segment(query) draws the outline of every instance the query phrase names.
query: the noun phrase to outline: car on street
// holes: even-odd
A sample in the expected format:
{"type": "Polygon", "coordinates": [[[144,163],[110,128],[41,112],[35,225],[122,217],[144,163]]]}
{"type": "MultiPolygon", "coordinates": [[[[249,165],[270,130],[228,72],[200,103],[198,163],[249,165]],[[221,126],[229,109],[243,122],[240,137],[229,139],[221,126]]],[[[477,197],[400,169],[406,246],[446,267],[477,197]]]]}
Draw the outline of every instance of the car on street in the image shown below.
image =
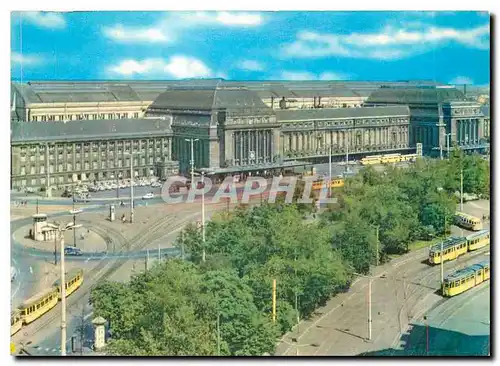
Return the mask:
{"type": "Polygon", "coordinates": [[[74,256],[81,256],[82,254],[82,253],[81,249],[74,247],[67,246],[69,247],[65,247],[64,251],[65,255],[74,256]]]}
{"type": "Polygon", "coordinates": [[[146,195],[142,196],[143,201],[145,199],[150,199],[154,198],[154,194],[152,193],[147,193],[146,195]]]}
{"type": "Polygon", "coordinates": [[[157,182],[153,182],[151,185],[151,187],[156,188],[161,187],[162,185],[161,183],[157,182]]]}

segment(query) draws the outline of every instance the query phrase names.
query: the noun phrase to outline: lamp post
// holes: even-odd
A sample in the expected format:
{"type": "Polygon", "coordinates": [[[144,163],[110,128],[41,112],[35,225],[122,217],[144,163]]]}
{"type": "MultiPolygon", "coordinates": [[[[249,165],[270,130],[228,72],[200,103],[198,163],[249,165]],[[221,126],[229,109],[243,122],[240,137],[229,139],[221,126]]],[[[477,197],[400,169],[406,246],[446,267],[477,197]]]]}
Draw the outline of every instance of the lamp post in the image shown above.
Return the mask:
{"type": "Polygon", "coordinates": [[[139,155],[139,152],[134,152],[130,153],[124,154],[124,156],[129,156],[130,158],[130,223],[134,223],[134,198],[133,193],[134,191],[133,186],[134,188],[135,177],[133,167],[133,161],[134,155],[139,155]]]}
{"type": "Polygon", "coordinates": [[[452,132],[445,134],[446,138],[447,146],[447,156],[449,160],[450,154],[450,139],[453,134],[454,136],[454,133],[450,133],[452,132]]]}
{"type": "Polygon", "coordinates": [[[194,182],[194,142],[199,141],[199,139],[189,138],[191,139],[185,139],[185,141],[190,142],[191,154],[190,164],[191,170],[191,187],[193,186],[194,182]]]}
{"type": "MultiPolygon", "coordinates": [[[[205,244],[206,239],[205,228],[205,204],[204,199],[205,201],[204,184],[204,172],[202,172],[201,175],[201,180],[203,185],[202,196],[202,243],[203,247],[202,256],[202,260],[204,263],[206,259],[205,244]]],[[[193,185],[193,180],[192,183],[193,185]]]]}
{"type": "Polygon", "coordinates": [[[331,191],[332,173],[332,146],[330,143],[329,148],[329,180],[328,187],[329,197],[331,197],[331,191]]]}
{"type": "MultiPolygon", "coordinates": [[[[75,208],[75,199],[73,195],[73,206],[71,211],[69,213],[73,215],[73,227],[76,227],[76,215],[80,213],[82,211],[80,210],[75,208]]],[[[74,245],[72,246],[76,247],[77,246],[76,231],[77,230],[73,230],[74,245]]]]}
{"type": "Polygon", "coordinates": [[[368,290],[368,338],[366,339],[371,340],[372,338],[372,281],[381,277],[376,277],[368,276],[357,273],[354,272],[353,274],[358,276],[360,277],[367,278],[369,279],[368,290]]]}
{"type": "MultiPolygon", "coordinates": [[[[61,304],[61,356],[66,356],[66,299],[65,276],[65,261],[64,242],[64,238],[63,233],[67,230],[74,230],[82,225],[75,225],[71,222],[64,225],[56,225],[57,234],[60,242],[60,272],[61,304]]],[[[53,226],[49,226],[50,228],[54,228],[53,226]]]]}

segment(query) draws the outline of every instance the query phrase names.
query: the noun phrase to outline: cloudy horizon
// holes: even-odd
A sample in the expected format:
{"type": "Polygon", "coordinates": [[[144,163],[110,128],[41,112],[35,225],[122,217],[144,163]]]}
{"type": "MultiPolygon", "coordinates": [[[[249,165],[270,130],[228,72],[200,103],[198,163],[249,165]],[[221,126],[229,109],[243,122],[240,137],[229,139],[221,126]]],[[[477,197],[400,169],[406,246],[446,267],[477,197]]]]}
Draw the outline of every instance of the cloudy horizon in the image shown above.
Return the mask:
{"type": "Polygon", "coordinates": [[[355,81],[412,80],[434,80],[442,83],[488,85],[490,81],[490,21],[488,12],[407,12],[227,12],[223,11],[205,12],[192,12],[11,12],[11,71],[13,80],[171,80],[197,78],[222,78],[228,80],[351,80],[355,81]]]}

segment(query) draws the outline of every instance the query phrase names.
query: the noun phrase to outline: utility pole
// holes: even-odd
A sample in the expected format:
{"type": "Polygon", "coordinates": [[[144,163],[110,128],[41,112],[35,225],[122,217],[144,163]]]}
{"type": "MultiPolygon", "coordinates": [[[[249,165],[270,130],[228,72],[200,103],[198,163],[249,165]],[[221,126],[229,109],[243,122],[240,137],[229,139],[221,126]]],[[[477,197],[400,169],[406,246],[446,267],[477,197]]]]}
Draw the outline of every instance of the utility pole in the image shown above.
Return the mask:
{"type": "MultiPolygon", "coordinates": [[[[202,261],[205,262],[206,258],[205,244],[206,240],[205,227],[205,204],[204,199],[205,201],[204,186],[204,172],[201,173],[203,187],[202,194],[202,242],[203,248],[202,257],[202,261]]],[[[193,185],[193,180],[192,183],[193,185]]]]}
{"type": "MultiPolygon", "coordinates": [[[[73,225],[76,226],[76,220],[75,203],[75,198],[73,193],[73,202],[72,206],[73,218],[73,225]]],[[[76,247],[76,230],[73,230],[74,242],[74,247],[76,247]]]]}
{"type": "Polygon", "coordinates": [[[349,170],[349,132],[348,135],[346,150],[346,172],[350,171],[349,170]]]}
{"type": "Polygon", "coordinates": [[[442,240],[441,243],[441,253],[440,258],[441,258],[440,262],[441,272],[441,286],[443,292],[444,286],[444,267],[443,254],[443,250],[444,240],[442,240]]]}
{"type": "Polygon", "coordinates": [[[191,146],[190,145],[191,151],[191,157],[190,161],[191,173],[191,188],[193,187],[194,181],[194,142],[199,141],[199,139],[195,139],[191,138],[189,139],[185,139],[185,141],[190,142],[191,146]]]}
{"type": "Polygon", "coordinates": [[[220,314],[218,309],[217,312],[217,356],[220,356],[220,314]]]}
{"type": "Polygon", "coordinates": [[[462,167],[460,174],[460,210],[462,213],[463,209],[463,169],[462,167]]]}
{"type": "Polygon", "coordinates": [[[148,271],[149,255],[149,249],[147,249],[145,264],[145,269],[146,273],[148,271]]]}
{"type": "Polygon", "coordinates": [[[66,356],[66,299],[65,276],[65,268],[64,243],[64,239],[61,228],[58,229],[58,234],[60,237],[60,250],[61,262],[60,260],[61,268],[60,282],[61,294],[61,356],[66,356]]]}
{"type": "Polygon", "coordinates": [[[440,144],[440,160],[443,160],[443,147],[441,143],[440,144]]]}
{"type": "Polygon", "coordinates": [[[376,231],[376,266],[379,266],[379,227],[377,224],[376,231]]]}
{"type": "Polygon", "coordinates": [[[135,179],[133,171],[133,154],[130,154],[130,223],[133,223],[134,217],[134,207],[133,186],[135,179]]]}
{"type": "Polygon", "coordinates": [[[329,180],[328,187],[329,197],[331,197],[331,191],[332,173],[332,146],[330,143],[329,150],[329,180]]]}
{"type": "Polygon", "coordinates": [[[372,278],[369,279],[368,292],[368,340],[371,340],[372,338],[372,300],[371,296],[372,290],[372,278]]]}
{"type": "Polygon", "coordinates": [[[272,292],[272,320],[274,324],[276,321],[276,279],[273,279],[272,292]]]}
{"type": "Polygon", "coordinates": [[[37,197],[36,204],[36,214],[39,214],[39,200],[37,197]]]}
{"type": "Polygon", "coordinates": [[[56,233],[54,240],[54,262],[56,266],[57,264],[57,242],[58,236],[56,233]]]}
{"type": "Polygon", "coordinates": [[[160,244],[158,244],[158,261],[161,262],[161,253],[160,244]]]}

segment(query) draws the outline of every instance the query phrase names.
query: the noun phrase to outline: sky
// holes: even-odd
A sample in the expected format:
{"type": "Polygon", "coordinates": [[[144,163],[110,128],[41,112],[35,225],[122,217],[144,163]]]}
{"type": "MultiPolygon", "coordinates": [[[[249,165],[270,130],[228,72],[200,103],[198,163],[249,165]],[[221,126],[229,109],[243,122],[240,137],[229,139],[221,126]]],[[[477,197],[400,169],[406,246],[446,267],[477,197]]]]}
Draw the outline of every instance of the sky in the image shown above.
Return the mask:
{"type": "Polygon", "coordinates": [[[488,12],[427,11],[423,12],[363,12],[359,11],[347,12],[201,12],[102,12],[11,12],[11,78],[17,80],[165,80],[193,78],[223,78],[229,80],[404,80],[417,79],[434,80],[445,83],[485,85],[490,83],[490,21],[488,12]]]}

